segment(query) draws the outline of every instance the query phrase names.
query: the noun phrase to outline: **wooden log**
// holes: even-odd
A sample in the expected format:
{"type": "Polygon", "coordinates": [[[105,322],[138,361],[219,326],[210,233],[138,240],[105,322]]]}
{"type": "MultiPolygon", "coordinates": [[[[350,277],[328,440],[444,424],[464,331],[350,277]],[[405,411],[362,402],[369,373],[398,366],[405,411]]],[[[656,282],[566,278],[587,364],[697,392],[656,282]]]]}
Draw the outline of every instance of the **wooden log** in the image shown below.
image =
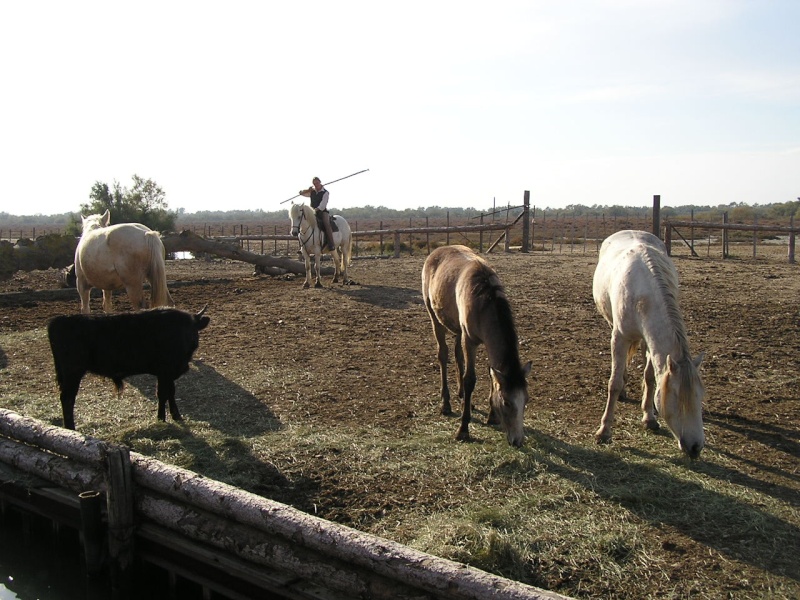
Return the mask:
{"type": "MultiPolygon", "coordinates": [[[[268,567],[279,572],[290,573],[303,580],[325,582],[326,588],[348,593],[349,597],[370,598],[377,600],[392,600],[400,598],[422,598],[426,596],[398,582],[381,577],[365,569],[354,569],[352,565],[316,552],[311,551],[295,543],[220,517],[213,513],[140,490],[136,502],[137,513],[144,519],[185,536],[186,540],[172,539],[172,547],[179,547],[181,554],[192,556],[203,552],[190,542],[199,541],[241,558],[253,564],[268,567]]],[[[160,543],[170,543],[162,539],[160,543]]]]}
{"type": "Polygon", "coordinates": [[[56,426],[46,424],[38,420],[20,415],[7,409],[0,409],[0,435],[21,441],[94,466],[98,468],[103,464],[106,443],[98,439],[56,426]]]}
{"type": "MultiPolygon", "coordinates": [[[[161,236],[167,253],[180,252],[205,253],[250,263],[258,266],[261,272],[271,275],[281,275],[289,272],[305,276],[305,266],[303,262],[296,260],[252,253],[242,249],[238,245],[230,244],[209,240],[201,237],[188,230],[177,233],[169,233],[161,236]]],[[[323,272],[328,275],[333,273],[333,267],[324,267],[323,272]]]]}
{"type": "Polygon", "coordinates": [[[105,489],[105,482],[101,469],[77,464],[73,461],[15,441],[10,439],[0,438],[0,461],[25,473],[34,475],[59,486],[69,489],[77,494],[86,491],[101,489],[105,489]]]}
{"type": "Polygon", "coordinates": [[[210,480],[190,471],[170,466],[137,453],[131,453],[134,481],[138,485],[239,523],[348,563],[362,567],[411,586],[431,591],[441,598],[478,600],[488,597],[503,599],[552,599],[563,597],[520,583],[504,579],[468,566],[420,552],[393,542],[306,514],[289,506],[278,503],[217,481],[210,480]]]}

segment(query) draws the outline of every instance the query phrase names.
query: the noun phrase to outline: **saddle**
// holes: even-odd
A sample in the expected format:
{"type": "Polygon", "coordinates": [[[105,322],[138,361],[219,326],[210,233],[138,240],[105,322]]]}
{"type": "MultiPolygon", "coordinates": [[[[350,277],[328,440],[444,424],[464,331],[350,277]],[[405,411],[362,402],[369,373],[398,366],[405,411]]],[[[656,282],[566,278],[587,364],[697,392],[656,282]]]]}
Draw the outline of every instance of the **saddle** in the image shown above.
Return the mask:
{"type": "MultiPolygon", "coordinates": [[[[318,228],[324,232],[325,231],[324,224],[322,219],[321,211],[315,211],[315,215],[318,228]]],[[[335,233],[339,230],[336,217],[330,216],[331,231],[335,233]]]]}

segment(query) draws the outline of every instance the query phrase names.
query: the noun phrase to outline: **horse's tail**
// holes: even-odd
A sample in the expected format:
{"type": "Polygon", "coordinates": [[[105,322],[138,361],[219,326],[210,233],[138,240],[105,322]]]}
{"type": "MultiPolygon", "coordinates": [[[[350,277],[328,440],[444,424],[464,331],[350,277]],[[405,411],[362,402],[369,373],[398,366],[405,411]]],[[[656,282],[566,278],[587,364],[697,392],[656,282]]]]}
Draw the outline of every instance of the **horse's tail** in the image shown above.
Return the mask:
{"type": "Polygon", "coordinates": [[[145,234],[150,253],[150,258],[149,279],[151,286],[151,307],[154,308],[160,306],[173,306],[174,304],[168,289],[166,281],[165,264],[165,249],[158,232],[153,231],[149,231],[145,234]]]}
{"type": "MultiPolygon", "coordinates": [[[[346,225],[346,233],[343,237],[341,245],[342,249],[342,264],[350,267],[352,260],[352,250],[353,236],[349,226],[345,220],[344,225],[346,225]]],[[[340,230],[344,229],[340,224],[340,230]]]]}

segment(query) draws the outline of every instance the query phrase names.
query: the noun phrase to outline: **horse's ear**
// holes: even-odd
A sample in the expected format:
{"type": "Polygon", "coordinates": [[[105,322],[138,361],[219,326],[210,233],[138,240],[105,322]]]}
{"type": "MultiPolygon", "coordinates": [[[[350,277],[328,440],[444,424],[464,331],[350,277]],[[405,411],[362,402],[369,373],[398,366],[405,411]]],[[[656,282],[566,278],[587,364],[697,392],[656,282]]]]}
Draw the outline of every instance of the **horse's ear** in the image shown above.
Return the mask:
{"type": "Polygon", "coordinates": [[[502,385],[504,381],[504,377],[503,374],[490,367],[489,371],[494,387],[499,389],[502,385]]]}
{"type": "Polygon", "coordinates": [[[699,367],[703,360],[706,352],[702,352],[692,361],[695,367],[696,368],[700,368],[699,367]]]}
{"type": "Polygon", "coordinates": [[[110,213],[108,209],[106,209],[106,211],[102,214],[101,219],[103,226],[108,226],[110,222],[110,213]]]}
{"type": "Polygon", "coordinates": [[[676,373],[678,369],[678,364],[672,359],[671,355],[667,355],[667,362],[668,372],[672,374],[676,373]]]}

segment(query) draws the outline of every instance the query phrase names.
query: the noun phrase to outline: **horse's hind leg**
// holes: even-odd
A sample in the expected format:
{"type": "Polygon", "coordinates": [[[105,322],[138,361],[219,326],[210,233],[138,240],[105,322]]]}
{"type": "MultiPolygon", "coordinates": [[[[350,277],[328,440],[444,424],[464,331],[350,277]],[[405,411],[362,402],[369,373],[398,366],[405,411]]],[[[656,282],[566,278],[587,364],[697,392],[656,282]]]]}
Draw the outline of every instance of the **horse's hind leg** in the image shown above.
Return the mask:
{"type": "Polygon", "coordinates": [[[79,283],[77,285],[81,306],[81,314],[89,314],[91,309],[90,308],[90,296],[91,288],[87,286],[84,286],[79,283]]]}
{"type": "Polygon", "coordinates": [[[447,333],[445,328],[436,318],[429,309],[434,334],[437,344],[437,358],[440,369],[440,395],[442,403],[441,408],[441,414],[446,415],[452,414],[452,409],[450,401],[450,395],[447,377],[448,347],[447,346],[447,333]]]}
{"type": "Polygon", "coordinates": [[[103,289],[103,308],[104,312],[109,313],[113,312],[113,291],[103,289]]]}
{"type": "Polygon", "coordinates": [[[648,352],[647,354],[644,373],[643,384],[642,409],[643,413],[642,422],[647,429],[654,430],[658,430],[660,426],[657,420],[654,404],[655,388],[655,374],[652,360],[648,352]]]}
{"type": "Polygon", "coordinates": [[[338,283],[341,271],[340,266],[340,255],[335,248],[334,250],[331,251],[331,254],[334,265],[335,272],[334,273],[333,283],[338,283]]]}
{"type": "Polygon", "coordinates": [[[608,383],[608,391],[606,408],[601,419],[601,424],[595,435],[598,443],[606,443],[611,441],[615,409],[618,398],[624,387],[624,373],[630,344],[621,338],[614,330],[611,337],[611,353],[612,357],[611,374],[608,383]]]}

